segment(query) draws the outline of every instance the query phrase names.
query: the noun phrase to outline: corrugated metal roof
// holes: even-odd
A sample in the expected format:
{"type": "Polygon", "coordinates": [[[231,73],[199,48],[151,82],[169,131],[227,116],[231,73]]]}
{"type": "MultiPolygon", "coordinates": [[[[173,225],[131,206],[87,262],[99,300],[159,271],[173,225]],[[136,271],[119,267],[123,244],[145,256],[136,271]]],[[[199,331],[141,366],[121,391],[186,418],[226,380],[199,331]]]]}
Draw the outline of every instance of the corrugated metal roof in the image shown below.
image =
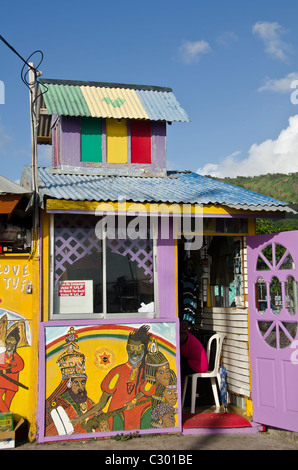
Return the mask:
{"type": "Polygon", "coordinates": [[[13,194],[29,194],[30,192],[18,184],[0,175],[0,195],[13,194]]]}
{"type": "Polygon", "coordinates": [[[55,115],[113,118],[160,120],[171,122],[175,121],[188,122],[189,118],[170,88],[166,88],[150,86],[117,84],[94,82],[84,82],[64,80],[44,79],[40,79],[38,95],[42,92],[42,98],[39,102],[39,107],[46,107],[48,114],[55,115]]]}
{"type": "MultiPolygon", "coordinates": [[[[76,171],[65,173],[46,166],[39,169],[39,188],[41,197],[46,196],[50,198],[79,201],[117,201],[123,196],[127,201],[157,203],[165,203],[204,204],[216,204],[238,209],[242,209],[258,211],[293,211],[288,208],[286,203],[248,190],[203,176],[196,173],[172,171],[167,173],[167,177],[145,177],[93,174],[76,171]]],[[[30,180],[31,171],[30,167],[25,167],[22,176],[23,181],[30,180]]]]}

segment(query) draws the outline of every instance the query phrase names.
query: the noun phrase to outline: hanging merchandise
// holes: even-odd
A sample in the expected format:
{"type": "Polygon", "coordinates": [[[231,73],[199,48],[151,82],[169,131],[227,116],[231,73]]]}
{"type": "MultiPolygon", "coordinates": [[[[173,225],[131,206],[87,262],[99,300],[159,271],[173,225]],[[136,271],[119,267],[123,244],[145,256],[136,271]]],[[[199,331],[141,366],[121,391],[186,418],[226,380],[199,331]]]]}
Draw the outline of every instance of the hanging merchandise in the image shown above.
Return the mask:
{"type": "Polygon", "coordinates": [[[226,381],[227,373],[226,369],[222,364],[220,367],[220,392],[221,398],[224,408],[225,413],[227,413],[228,394],[227,389],[227,379],[226,381]]]}
{"type": "Polygon", "coordinates": [[[193,271],[192,262],[188,257],[186,263],[186,269],[182,276],[183,298],[183,320],[188,321],[192,324],[195,324],[195,319],[197,308],[197,298],[198,282],[198,278],[195,272],[193,271]]]}

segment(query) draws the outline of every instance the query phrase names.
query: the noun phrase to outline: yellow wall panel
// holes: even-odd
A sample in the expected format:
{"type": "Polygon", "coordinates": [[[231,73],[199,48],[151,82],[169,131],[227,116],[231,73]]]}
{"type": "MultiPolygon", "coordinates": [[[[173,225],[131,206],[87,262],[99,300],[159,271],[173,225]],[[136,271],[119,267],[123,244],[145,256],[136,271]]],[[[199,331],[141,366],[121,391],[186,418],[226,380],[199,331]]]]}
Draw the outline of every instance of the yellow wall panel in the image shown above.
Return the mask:
{"type": "Polygon", "coordinates": [[[127,163],[127,127],[126,120],[119,121],[115,119],[106,119],[106,135],[107,157],[107,163],[127,163]]]}
{"type": "Polygon", "coordinates": [[[5,254],[0,256],[0,340],[2,367],[1,385],[2,393],[0,397],[0,412],[12,412],[17,420],[21,417],[26,418],[29,424],[29,440],[34,440],[36,433],[36,422],[38,375],[38,331],[39,309],[39,251],[33,258],[27,254],[5,254]],[[9,360],[15,368],[8,372],[15,382],[13,392],[10,386],[7,387],[3,374],[3,366],[8,360],[6,356],[8,345],[6,341],[9,336],[17,334],[14,353],[9,360]]]}

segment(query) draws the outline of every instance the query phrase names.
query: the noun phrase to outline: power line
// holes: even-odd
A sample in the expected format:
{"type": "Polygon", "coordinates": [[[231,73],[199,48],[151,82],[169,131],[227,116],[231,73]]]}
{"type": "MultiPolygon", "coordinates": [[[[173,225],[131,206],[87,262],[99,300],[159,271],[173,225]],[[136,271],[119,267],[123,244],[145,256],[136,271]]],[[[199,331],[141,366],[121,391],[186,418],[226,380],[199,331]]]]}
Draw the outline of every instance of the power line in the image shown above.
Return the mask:
{"type": "Polygon", "coordinates": [[[7,40],[0,34],[0,40],[15,54],[24,62],[21,72],[21,78],[23,82],[28,88],[30,93],[31,131],[32,153],[32,181],[33,199],[32,203],[33,209],[33,235],[32,239],[33,243],[31,250],[30,258],[34,256],[37,248],[38,230],[38,207],[39,203],[38,186],[38,177],[37,170],[38,172],[37,153],[37,143],[36,132],[38,124],[35,106],[36,107],[37,98],[47,92],[47,88],[36,97],[36,87],[37,77],[43,74],[38,69],[43,60],[43,53],[39,50],[34,51],[27,59],[24,59],[7,40]],[[32,56],[37,53],[41,54],[41,58],[36,68],[33,63],[28,63],[32,56]],[[25,72],[25,65],[29,68],[25,72]],[[29,77],[27,81],[27,73],[29,77]]]}
{"type": "MultiPolygon", "coordinates": [[[[33,68],[27,61],[16,51],[12,45],[7,42],[5,38],[1,35],[0,34],[0,38],[4,44],[8,46],[9,48],[10,49],[25,63],[28,67],[33,68]]],[[[37,51],[40,52],[42,51],[37,51]]]]}

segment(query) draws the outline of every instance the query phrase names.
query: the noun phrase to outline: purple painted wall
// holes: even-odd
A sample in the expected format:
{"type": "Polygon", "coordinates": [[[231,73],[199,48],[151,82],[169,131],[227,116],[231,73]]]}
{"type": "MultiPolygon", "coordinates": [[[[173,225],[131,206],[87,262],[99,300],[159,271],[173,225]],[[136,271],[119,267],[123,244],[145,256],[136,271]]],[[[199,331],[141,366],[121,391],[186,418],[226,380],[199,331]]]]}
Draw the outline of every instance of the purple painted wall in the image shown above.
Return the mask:
{"type": "Polygon", "coordinates": [[[173,225],[171,219],[170,224],[169,237],[164,239],[161,237],[159,229],[159,236],[157,244],[157,264],[158,286],[159,318],[160,320],[167,319],[174,319],[176,314],[176,302],[175,261],[175,241],[173,238],[173,225]]]}
{"type": "Polygon", "coordinates": [[[166,123],[160,122],[151,122],[151,129],[152,135],[151,140],[152,162],[152,167],[156,170],[162,170],[166,168],[166,123]]]}
{"type": "Polygon", "coordinates": [[[68,117],[61,117],[61,142],[60,163],[64,165],[71,166],[79,166],[80,162],[81,147],[80,126],[80,118],[68,117]]]}

